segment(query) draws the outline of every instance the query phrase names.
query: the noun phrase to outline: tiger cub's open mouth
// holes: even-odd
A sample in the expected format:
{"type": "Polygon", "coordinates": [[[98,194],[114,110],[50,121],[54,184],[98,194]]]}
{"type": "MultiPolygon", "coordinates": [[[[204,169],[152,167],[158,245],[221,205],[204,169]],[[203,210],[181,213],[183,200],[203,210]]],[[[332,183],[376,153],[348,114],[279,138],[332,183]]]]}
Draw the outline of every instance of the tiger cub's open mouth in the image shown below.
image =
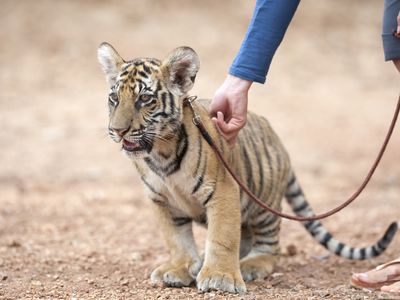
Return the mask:
{"type": "Polygon", "coordinates": [[[133,152],[145,150],[143,146],[138,142],[132,142],[128,141],[125,139],[123,139],[122,146],[123,150],[130,152],[133,152]]]}

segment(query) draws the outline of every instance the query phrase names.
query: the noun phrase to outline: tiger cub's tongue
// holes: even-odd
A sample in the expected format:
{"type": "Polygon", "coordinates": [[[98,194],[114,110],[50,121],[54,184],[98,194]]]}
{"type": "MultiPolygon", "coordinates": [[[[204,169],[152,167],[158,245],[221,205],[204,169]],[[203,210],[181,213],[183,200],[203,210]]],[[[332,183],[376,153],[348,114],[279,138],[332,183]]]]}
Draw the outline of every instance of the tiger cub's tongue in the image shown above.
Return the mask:
{"type": "Polygon", "coordinates": [[[124,139],[123,142],[123,148],[128,151],[133,151],[137,150],[141,148],[140,144],[137,142],[131,142],[124,139]]]}

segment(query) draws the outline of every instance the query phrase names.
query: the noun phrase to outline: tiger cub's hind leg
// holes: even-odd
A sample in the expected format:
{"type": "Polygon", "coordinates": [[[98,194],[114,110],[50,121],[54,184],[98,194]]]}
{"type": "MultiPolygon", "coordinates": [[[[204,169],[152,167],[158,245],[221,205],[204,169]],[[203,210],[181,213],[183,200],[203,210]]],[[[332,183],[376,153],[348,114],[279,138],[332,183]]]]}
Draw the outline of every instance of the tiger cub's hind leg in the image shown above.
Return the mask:
{"type": "Polygon", "coordinates": [[[252,248],[253,244],[253,233],[249,227],[247,226],[242,226],[241,231],[240,250],[240,258],[242,258],[248,255],[252,248]]]}
{"type": "Polygon", "coordinates": [[[252,224],[253,236],[253,246],[251,250],[240,262],[242,276],[245,281],[251,281],[257,279],[262,279],[267,277],[272,273],[277,262],[280,250],[279,247],[279,231],[280,219],[277,217],[266,212],[263,212],[256,216],[252,224]]]}

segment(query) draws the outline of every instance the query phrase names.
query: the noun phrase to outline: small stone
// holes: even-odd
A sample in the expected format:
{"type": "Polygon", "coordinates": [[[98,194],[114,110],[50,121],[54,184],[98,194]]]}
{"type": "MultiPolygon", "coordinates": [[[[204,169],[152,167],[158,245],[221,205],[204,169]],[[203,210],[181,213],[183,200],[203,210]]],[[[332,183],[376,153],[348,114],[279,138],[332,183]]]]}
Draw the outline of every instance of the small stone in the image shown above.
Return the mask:
{"type": "Polygon", "coordinates": [[[142,260],[142,255],[138,252],[133,252],[131,256],[131,258],[133,261],[137,261],[142,260]]]}
{"type": "Polygon", "coordinates": [[[290,256],[295,256],[297,253],[297,247],[293,244],[289,244],[286,248],[287,255],[290,256]]]}
{"type": "Polygon", "coordinates": [[[330,258],[331,254],[329,252],[321,255],[316,255],[318,256],[313,255],[312,258],[318,261],[322,261],[326,260],[330,258]]]}
{"type": "Polygon", "coordinates": [[[126,286],[129,284],[129,280],[127,279],[123,279],[120,281],[121,285],[126,286]]]}
{"type": "Polygon", "coordinates": [[[87,265],[84,265],[82,268],[86,271],[90,271],[91,270],[91,266],[87,265]]]}
{"type": "Polygon", "coordinates": [[[85,200],[90,201],[101,201],[105,199],[106,199],[106,195],[104,191],[100,189],[101,190],[94,190],[86,191],[83,196],[85,200]]]}
{"type": "Polygon", "coordinates": [[[8,279],[8,275],[5,273],[0,273],[0,280],[4,281],[8,279]]]}
{"type": "Polygon", "coordinates": [[[285,274],[281,273],[275,272],[277,273],[273,273],[271,276],[272,278],[276,278],[281,277],[285,274]]]}
{"type": "Polygon", "coordinates": [[[331,293],[330,292],[326,292],[322,294],[322,297],[326,298],[331,296],[331,293]]]}
{"type": "Polygon", "coordinates": [[[36,280],[32,280],[31,283],[31,285],[36,286],[42,286],[42,283],[40,281],[36,280]]]}
{"type": "Polygon", "coordinates": [[[65,267],[66,266],[62,265],[58,267],[57,270],[57,271],[61,273],[64,272],[65,268],[65,267]]]}
{"type": "Polygon", "coordinates": [[[21,247],[21,243],[17,242],[19,241],[12,240],[8,245],[9,247],[13,247],[18,248],[16,247],[21,247]]]}

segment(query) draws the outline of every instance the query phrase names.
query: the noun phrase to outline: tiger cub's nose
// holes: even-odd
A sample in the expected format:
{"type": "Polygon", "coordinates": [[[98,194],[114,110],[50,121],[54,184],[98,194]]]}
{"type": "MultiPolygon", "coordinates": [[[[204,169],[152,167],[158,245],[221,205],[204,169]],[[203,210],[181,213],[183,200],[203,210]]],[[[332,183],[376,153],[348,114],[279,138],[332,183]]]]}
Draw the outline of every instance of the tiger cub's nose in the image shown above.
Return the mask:
{"type": "Polygon", "coordinates": [[[117,135],[118,133],[118,136],[122,137],[129,131],[130,127],[126,127],[128,128],[111,128],[117,135]]]}

